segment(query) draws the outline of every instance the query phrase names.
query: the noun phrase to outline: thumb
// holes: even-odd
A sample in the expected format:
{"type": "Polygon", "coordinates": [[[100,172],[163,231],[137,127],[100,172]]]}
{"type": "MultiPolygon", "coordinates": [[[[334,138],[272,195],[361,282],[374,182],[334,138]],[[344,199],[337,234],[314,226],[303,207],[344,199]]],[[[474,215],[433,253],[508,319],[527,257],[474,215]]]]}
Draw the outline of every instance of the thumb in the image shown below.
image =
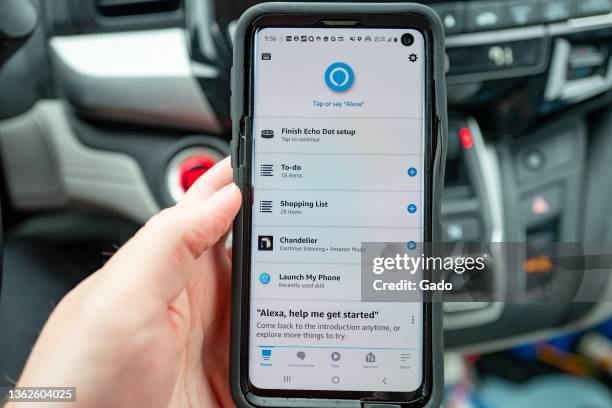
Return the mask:
{"type": "Polygon", "coordinates": [[[104,267],[108,274],[112,274],[125,283],[126,279],[140,290],[146,290],[167,302],[174,300],[188,283],[195,268],[196,260],[223,237],[229,229],[241,205],[241,194],[237,186],[232,183],[213,194],[206,199],[187,205],[172,207],[164,210],[154,217],[129,241],[117,253],[104,267]]]}

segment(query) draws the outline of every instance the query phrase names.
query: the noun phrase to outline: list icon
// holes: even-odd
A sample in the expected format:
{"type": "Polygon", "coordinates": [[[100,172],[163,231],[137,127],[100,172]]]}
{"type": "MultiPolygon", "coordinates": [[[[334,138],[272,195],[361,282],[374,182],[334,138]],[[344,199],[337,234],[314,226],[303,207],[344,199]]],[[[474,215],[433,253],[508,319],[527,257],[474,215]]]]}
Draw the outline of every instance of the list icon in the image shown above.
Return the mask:
{"type": "Polygon", "coordinates": [[[260,212],[263,213],[272,213],[273,207],[273,201],[269,200],[261,200],[260,203],[260,212]]]}
{"type": "Polygon", "coordinates": [[[267,177],[272,177],[273,175],[274,168],[273,164],[261,164],[260,167],[260,176],[267,177]]]}

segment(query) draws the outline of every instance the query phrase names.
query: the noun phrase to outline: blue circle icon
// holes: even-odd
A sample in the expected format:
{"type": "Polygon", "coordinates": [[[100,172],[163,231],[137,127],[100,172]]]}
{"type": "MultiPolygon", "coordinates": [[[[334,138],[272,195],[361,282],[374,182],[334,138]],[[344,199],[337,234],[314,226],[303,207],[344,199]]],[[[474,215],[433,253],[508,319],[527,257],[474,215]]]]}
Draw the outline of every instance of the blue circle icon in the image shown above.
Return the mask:
{"type": "Polygon", "coordinates": [[[341,62],[335,62],[328,67],[325,72],[325,80],[328,87],[332,90],[336,92],[343,92],[349,89],[353,85],[354,79],[354,74],[352,68],[348,64],[341,62]]]}
{"type": "Polygon", "coordinates": [[[267,273],[261,273],[259,277],[260,282],[265,285],[269,283],[271,279],[270,275],[267,273]]]}
{"type": "Polygon", "coordinates": [[[410,204],[407,206],[407,210],[410,214],[414,214],[417,210],[417,206],[414,204],[410,204]]]}
{"type": "Polygon", "coordinates": [[[415,177],[417,174],[417,169],[413,167],[409,168],[407,172],[410,177],[415,177]]]}
{"type": "Polygon", "coordinates": [[[414,241],[408,241],[407,244],[407,248],[410,250],[415,250],[417,246],[417,243],[414,241]]]}

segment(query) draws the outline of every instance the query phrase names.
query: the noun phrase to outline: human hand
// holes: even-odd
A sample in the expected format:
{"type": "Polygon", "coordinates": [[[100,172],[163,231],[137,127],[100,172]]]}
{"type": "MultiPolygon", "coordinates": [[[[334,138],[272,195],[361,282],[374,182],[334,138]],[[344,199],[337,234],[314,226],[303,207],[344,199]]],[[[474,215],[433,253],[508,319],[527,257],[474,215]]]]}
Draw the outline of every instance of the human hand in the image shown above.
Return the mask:
{"type": "Polygon", "coordinates": [[[230,260],[225,247],[225,238],[241,204],[240,190],[231,182],[232,174],[227,158],[211,169],[199,179],[177,205],[155,216],[102,267],[65,296],[52,313],[33,349],[17,386],[37,386],[76,387],[76,404],[67,402],[65,406],[110,407],[204,407],[233,405],[229,389],[229,372],[230,260]]]}

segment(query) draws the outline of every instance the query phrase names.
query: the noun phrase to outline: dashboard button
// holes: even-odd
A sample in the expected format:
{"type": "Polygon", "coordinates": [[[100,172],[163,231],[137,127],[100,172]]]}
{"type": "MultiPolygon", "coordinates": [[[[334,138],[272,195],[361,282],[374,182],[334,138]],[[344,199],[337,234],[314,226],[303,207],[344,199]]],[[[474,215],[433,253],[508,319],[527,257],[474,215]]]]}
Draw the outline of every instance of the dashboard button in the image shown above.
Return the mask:
{"type": "Polygon", "coordinates": [[[525,197],[522,203],[522,208],[523,218],[526,226],[529,227],[551,220],[560,215],[562,207],[562,190],[560,186],[556,185],[541,190],[525,197]]]}
{"type": "Polygon", "coordinates": [[[543,14],[542,14],[544,22],[551,22],[565,20],[569,19],[572,15],[572,0],[549,0],[543,4],[543,14]]]}
{"type": "Polygon", "coordinates": [[[576,11],[578,16],[588,16],[609,13],[612,9],[612,5],[611,0],[574,0],[576,11]]]}
{"type": "Polygon", "coordinates": [[[478,241],[481,237],[481,226],[479,221],[476,218],[468,217],[467,218],[447,220],[443,220],[443,238],[445,242],[472,241],[478,241]]]}
{"type": "Polygon", "coordinates": [[[518,68],[537,67],[542,61],[544,57],[543,48],[543,43],[539,39],[510,42],[495,43],[488,45],[480,45],[469,47],[460,47],[447,49],[447,54],[450,62],[448,75],[459,75],[498,71],[518,68]]]}
{"type": "Polygon", "coordinates": [[[529,25],[541,22],[542,18],[542,12],[543,10],[541,2],[535,2],[531,0],[522,0],[518,1],[507,2],[507,14],[509,22],[509,25],[516,26],[522,26],[529,25]]]}
{"type": "Polygon", "coordinates": [[[473,31],[494,29],[506,26],[508,22],[506,13],[506,9],[501,2],[497,3],[483,2],[474,2],[467,5],[467,29],[473,31]]]}
{"type": "Polygon", "coordinates": [[[446,34],[454,34],[462,32],[465,30],[465,9],[462,3],[453,4],[449,4],[431,5],[434,10],[440,17],[443,23],[446,34]]]}
{"type": "Polygon", "coordinates": [[[185,160],[179,167],[179,174],[181,187],[183,191],[187,191],[199,177],[211,168],[216,162],[213,158],[205,156],[195,156],[185,160]]]}
{"type": "Polygon", "coordinates": [[[526,169],[533,171],[537,171],[543,168],[545,164],[545,160],[544,155],[541,150],[535,148],[526,152],[523,157],[523,162],[526,169]]]}

